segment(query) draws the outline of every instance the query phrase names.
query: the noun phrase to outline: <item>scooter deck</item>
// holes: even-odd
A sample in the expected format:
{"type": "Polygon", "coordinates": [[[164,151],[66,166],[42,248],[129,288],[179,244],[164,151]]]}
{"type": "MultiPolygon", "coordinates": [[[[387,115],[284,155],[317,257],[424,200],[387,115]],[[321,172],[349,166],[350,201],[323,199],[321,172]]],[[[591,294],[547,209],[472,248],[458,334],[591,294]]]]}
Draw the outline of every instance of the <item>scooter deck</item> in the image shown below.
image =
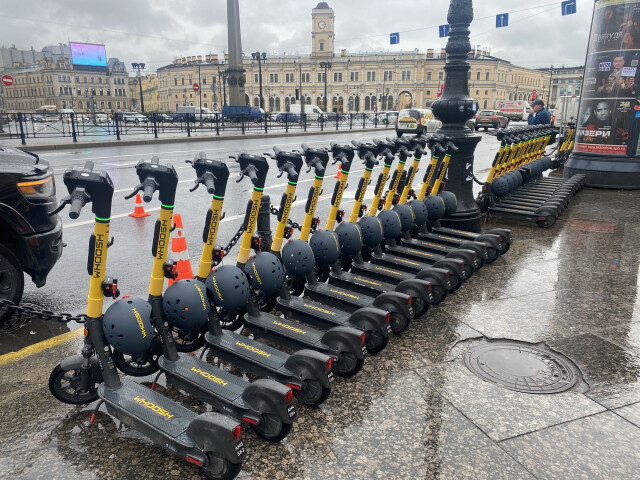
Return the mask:
{"type": "Polygon", "coordinates": [[[245,323],[256,337],[263,337],[292,348],[296,345],[325,352],[330,349],[327,345],[323,344],[322,339],[324,333],[299,323],[284,319],[278,316],[267,313],[260,313],[262,314],[258,317],[245,314],[245,323]]]}
{"type": "MultiPolygon", "coordinates": [[[[368,307],[373,306],[374,298],[370,296],[365,295],[343,289],[336,286],[322,283],[318,283],[313,285],[309,284],[305,286],[306,293],[313,299],[317,301],[320,299],[331,301],[335,301],[337,308],[343,308],[351,312],[363,307],[368,307]]],[[[332,308],[335,305],[327,305],[332,308]]]]}
{"type": "Polygon", "coordinates": [[[190,383],[210,395],[220,398],[229,403],[233,403],[242,408],[249,408],[249,405],[243,400],[242,395],[244,391],[251,383],[232,374],[203,361],[186,354],[180,354],[179,360],[175,361],[169,361],[164,356],[160,357],[158,362],[161,370],[170,375],[178,376],[181,381],[190,383]]]}
{"type": "Polygon", "coordinates": [[[368,275],[375,279],[384,279],[393,282],[400,282],[404,280],[412,279],[416,278],[414,274],[381,265],[370,263],[358,263],[354,262],[351,266],[351,272],[357,274],[368,275]]]}
{"type": "MultiPolygon", "coordinates": [[[[395,291],[396,285],[382,281],[381,281],[379,276],[375,279],[366,278],[366,277],[349,272],[338,272],[330,271],[329,282],[338,286],[349,288],[362,293],[375,295],[389,291],[395,291]]],[[[407,279],[416,277],[413,276],[407,276],[407,279]]]]}
{"type": "Polygon", "coordinates": [[[232,357],[242,359],[242,365],[238,365],[244,368],[249,363],[257,366],[265,371],[271,371],[277,374],[290,376],[294,374],[284,366],[289,357],[286,353],[243,336],[234,332],[225,332],[221,335],[217,336],[207,332],[205,335],[206,342],[220,355],[217,356],[229,358],[232,357]]]}
{"type": "Polygon", "coordinates": [[[432,233],[418,232],[418,239],[430,241],[441,242],[451,246],[456,247],[465,241],[474,240],[475,238],[470,237],[464,238],[456,237],[451,235],[447,235],[440,233],[432,233]]]}
{"type": "Polygon", "coordinates": [[[105,402],[108,411],[117,410],[112,414],[122,420],[121,416],[129,417],[135,422],[141,423],[159,430],[165,435],[186,444],[194,444],[186,433],[188,426],[198,415],[185,407],[142,385],[123,377],[121,387],[112,390],[101,384],[98,389],[98,395],[105,402]]]}
{"type": "Polygon", "coordinates": [[[298,297],[294,297],[287,299],[279,297],[277,302],[284,315],[320,328],[331,328],[337,326],[353,326],[349,320],[349,315],[342,311],[329,309],[325,304],[298,297]]]}

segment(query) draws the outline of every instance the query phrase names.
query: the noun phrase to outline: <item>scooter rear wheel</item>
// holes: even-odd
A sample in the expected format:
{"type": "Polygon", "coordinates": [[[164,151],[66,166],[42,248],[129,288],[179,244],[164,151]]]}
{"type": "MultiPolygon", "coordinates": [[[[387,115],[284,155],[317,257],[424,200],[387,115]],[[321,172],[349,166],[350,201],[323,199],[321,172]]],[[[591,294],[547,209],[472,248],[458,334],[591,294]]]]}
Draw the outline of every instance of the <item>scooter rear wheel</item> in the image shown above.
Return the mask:
{"type": "Polygon", "coordinates": [[[292,428],[292,423],[285,423],[278,417],[272,414],[264,413],[262,416],[262,421],[260,425],[251,425],[255,432],[263,439],[271,443],[276,443],[285,438],[290,432],[292,428]]]}
{"type": "Polygon", "coordinates": [[[388,345],[389,338],[382,335],[376,332],[368,331],[365,338],[365,343],[367,350],[369,354],[374,355],[378,353],[384,349],[388,345]]]}
{"type": "Polygon", "coordinates": [[[208,466],[201,469],[202,473],[209,479],[214,480],[232,480],[237,476],[241,469],[241,463],[233,463],[228,459],[215,452],[207,452],[208,466]]]}
{"type": "Polygon", "coordinates": [[[338,361],[333,364],[333,370],[336,375],[346,378],[351,377],[358,373],[362,368],[364,364],[364,359],[360,359],[356,357],[353,353],[349,352],[341,352],[339,355],[338,361]]]}
{"type": "Polygon", "coordinates": [[[294,394],[298,400],[303,404],[312,407],[317,407],[324,403],[330,394],[331,388],[324,387],[318,380],[308,379],[304,381],[304,387],[300,390],[294,390],[294,394]]]}
{"type": "Polygon", "coordinates": [[[409,319],[403,315],[396,312],[392,312],[391,315],[390,324],[394,335],[398,335],[407,329],[410,323],[409,319]]]}
{"type": "Polygon", "coordinates": [[[81,383],[81,369],[68,370],[64,370],[59,363],[52,371],[49,378],[49,390],[55,398],[64,403],[77,405],[88,404],[98,399],[97,388],[100,383],[98,379],[91,378],[89,390],[84,392],[80,391],[81,383]]]}

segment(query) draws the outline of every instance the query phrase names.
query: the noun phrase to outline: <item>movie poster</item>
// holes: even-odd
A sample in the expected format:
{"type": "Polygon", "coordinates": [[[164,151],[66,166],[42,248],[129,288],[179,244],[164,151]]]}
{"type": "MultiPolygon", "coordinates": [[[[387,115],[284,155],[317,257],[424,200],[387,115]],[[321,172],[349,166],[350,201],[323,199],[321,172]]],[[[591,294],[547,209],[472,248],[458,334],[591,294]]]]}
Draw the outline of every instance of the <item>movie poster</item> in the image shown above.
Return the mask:
{"type": "Polygon", "coordinates": [[[640,90],[637,86],[640,81],[640,1],[618,0],[604,0],[596,4],[583,85],[581,92],[581,104],[577,126],[575,150],[579,152],[608,155],[627,155],[627,146],[629,142],[632,123],[636,117],[636,112],[640,111],[640,90]]]}

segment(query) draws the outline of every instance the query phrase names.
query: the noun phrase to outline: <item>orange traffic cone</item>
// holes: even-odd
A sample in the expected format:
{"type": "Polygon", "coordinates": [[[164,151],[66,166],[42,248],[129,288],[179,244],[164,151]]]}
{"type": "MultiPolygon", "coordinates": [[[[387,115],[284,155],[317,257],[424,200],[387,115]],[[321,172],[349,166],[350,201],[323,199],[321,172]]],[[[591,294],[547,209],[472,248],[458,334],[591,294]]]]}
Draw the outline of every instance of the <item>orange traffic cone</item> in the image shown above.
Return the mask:
{"type": "Polygon", "coordinates": [[[142,201],[140,194],[137,194],[136,197],[135,203],[135,207],[133,212],[129,214],[130,217],[139,218],[143,217],[150,216],[150,214],[144,210],[144,209],[142,201]]]}
{"type": "Polygon", "coordinates": [[[174,214],[174,221],[175,229],[172,235],[171,244],[172,258],[175,262],[177,274],[177,279],[169,279],[168,284],[169,285],[180,279],[193,279],[194,277],[188,251],[186,239],[184,235],[182,219],[180,214],[174,214]]]}
{"type": "Polygon", "coordinates": [[[334,179],[335,178],[339,179],[341,175],[342,171],[342,165],[343,164],[339,163],[339,168],[338,172],[334,175],[334,179]]]}

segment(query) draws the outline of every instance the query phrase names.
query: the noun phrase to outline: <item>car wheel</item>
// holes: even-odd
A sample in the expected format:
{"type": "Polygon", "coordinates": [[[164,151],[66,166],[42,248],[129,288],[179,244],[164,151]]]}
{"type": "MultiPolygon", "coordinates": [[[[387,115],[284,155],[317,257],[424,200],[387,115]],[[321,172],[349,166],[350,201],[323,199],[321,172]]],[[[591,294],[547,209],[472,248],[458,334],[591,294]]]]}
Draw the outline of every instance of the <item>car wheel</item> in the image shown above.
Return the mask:
{"type": "MultiPolygon", "coordinates": [[[[0,299],[9,300],[16,304],[20,302],[22,296],[24,285],[24,277],[22,268],[19,261],[11,251],[0,243],[0,299]]],[[[4,324],[11,316],[11,312],[5,308],[0,308],[0,326],[4,324]]]]}

